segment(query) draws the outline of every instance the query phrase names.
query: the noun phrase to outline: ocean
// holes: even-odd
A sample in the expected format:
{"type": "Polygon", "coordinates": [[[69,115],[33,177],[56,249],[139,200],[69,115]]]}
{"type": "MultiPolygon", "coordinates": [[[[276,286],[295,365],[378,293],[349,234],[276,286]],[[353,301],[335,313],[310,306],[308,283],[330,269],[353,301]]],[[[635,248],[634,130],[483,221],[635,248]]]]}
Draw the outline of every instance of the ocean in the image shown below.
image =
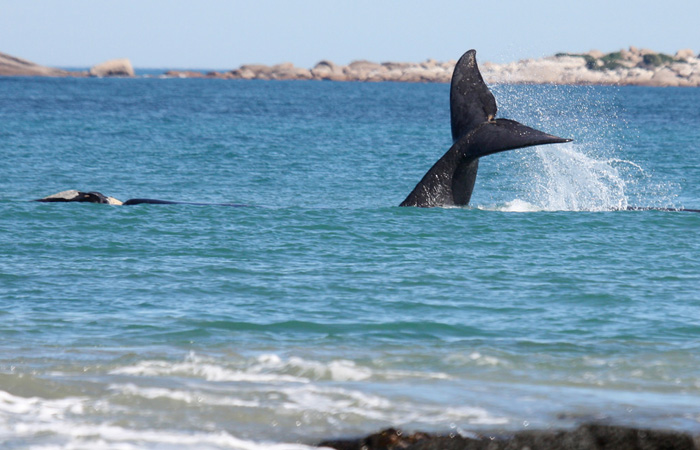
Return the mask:
{"type": "Polygon", "coordinates": [[[82,79],[0,78],[0,446],[4,449],[304,449],[324,439],[364,435],[389,427],[453,434],[572,427],[582,423],[599,422],[700,433],[700,213],[623,210],[629,206],[700,209],[700,88],[492,85],[501,115],[575,142],[513,151],[483,158],[469,208],[401,208],[397,206],[450,144],[449,85],[181,79],[82,79]],[[137,197],[248,205],[240,208],[187,205],[116,206],[28,201],[68,189],[98,191],[122,200],[137,197]]]}

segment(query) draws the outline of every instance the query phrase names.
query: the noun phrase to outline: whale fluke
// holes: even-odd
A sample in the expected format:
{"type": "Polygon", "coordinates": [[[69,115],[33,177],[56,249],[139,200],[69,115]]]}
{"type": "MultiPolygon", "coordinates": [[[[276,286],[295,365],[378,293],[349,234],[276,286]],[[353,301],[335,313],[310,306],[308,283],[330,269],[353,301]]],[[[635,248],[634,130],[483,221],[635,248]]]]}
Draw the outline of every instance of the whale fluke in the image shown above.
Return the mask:
{"type": "Polygon", "coordinates": [[[456,142],[432,167],[400,206],[410,206],[425,207],[467,205],[470,199],[476,174],[476,168],[474,164],[480,157],[508,150],[538,145],[569,142],[570,140],[548,134],[507,119],[497,119],[490,122],[483,122],[456,142]]]}
{"type": "Polygon", "coordinates": [[[497,108],[495,98],[486,85],[476,63],[476,50],[469,50],[460,59],[454,69],[450,94],[451,126],[453,141],[453,146],[435,163],[400,206],[432,207],[445,206],[467,206],[471,197],[478,169],[478,161],[480,157],[508,150],[538,145],[570,142],[571,139],[562,138],[539,131],[509,119],[495,119],[497,108]]]}

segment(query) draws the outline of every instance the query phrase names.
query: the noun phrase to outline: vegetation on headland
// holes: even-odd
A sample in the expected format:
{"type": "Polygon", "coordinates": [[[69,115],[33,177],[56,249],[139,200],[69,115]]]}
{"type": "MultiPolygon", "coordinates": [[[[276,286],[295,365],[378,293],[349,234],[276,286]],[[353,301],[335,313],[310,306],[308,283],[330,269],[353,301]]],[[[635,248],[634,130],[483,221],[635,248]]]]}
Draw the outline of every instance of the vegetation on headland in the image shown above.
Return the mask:
{"type": "Polygon", "coordinates": [[[579,57],[584,59],[586,63],[586,68],[589,70],[613,70],[623,66],[618,62],[621,58],[621,52],[614,52],[606,55],[598,59],[588,54],[557,53],[555,57],[579,57]]]}
{"type": "Polygon", "coordinates": [[[667,54],[650,52],[641,54],[641,62],[634,59],[632,52],[618,51],[606,54],[599,57],[596,57],[590,53],[586,54],[561,53],[557,53],[555,57],[579,57],[584,59],[586,63],[586,68],[590,70],[613,70],[621,68],[638,67],[642,68],[657,67],[674,63],[688,63],[686,58],[672,56],[667,54]]]}

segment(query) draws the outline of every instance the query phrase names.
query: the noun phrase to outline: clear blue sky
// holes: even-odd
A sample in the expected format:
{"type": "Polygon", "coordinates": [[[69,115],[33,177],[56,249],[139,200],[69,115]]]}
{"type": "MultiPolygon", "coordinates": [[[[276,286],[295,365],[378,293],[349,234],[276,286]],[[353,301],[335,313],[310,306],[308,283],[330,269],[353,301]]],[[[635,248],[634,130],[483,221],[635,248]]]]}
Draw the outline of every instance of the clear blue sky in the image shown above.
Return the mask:
{"type": "Polygon", "coordinates": [[[468,48],[477,48],[481,61],[506,62],[525,58],[547,56],[561,51],[579,52],[597,49],[608,53],[633,45],[667,53],[688,47],[700,53],[700,0],[651,1],[613,0],[590,0],[579,2],[563,0],[296,0],[0,0],[0,51],[49,66],[78,67],[90,66],[109,59],[128,57],[137,68],[175,68],[231,69],[245,63],[273,64],[288,61],[302,67],[311,67],[324,58],[344,65],[357,59],[418,62],[430,58],[444,61],[457,58],[468,48]]]}

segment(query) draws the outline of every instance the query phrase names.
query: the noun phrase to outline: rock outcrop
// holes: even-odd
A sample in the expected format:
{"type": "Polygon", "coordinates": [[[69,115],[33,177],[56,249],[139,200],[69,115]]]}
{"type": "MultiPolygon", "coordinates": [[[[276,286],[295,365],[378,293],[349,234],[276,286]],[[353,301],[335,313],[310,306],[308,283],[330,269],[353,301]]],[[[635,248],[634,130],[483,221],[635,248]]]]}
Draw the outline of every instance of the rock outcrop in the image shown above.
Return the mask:
{"type": "Polygon", "coordinates": [[[0,76],[39,76],[56,77],[81,76],[85,74],[75,72],[71,72],[59,69],[52,68],[39,65],[30,61],[2,53],[0,53],[0,76]]]}
{"type": "Polygon", "coordinates": [[[594,50],[584,54],[570,54],[560,53],[555,56],[536,60],[531,59],[503,65],[487,64],[481,71],[487,81],[494,83],[535,84],[624,85],[666,86],[700,86],[700,59],[694,56],[692,50],[681,50],[673,56],[633,47],[626,50],[605,54],[594,50]]]}
{"type": "Polygon", "coordinates": [[[675,431],[641,429],[610,425],[589,424],[570,430],[521,431],[510,435],[486,434],[465,437],[453,434],[447,435],[433,435],[425,433],[408,434],[394,429],[390,429],[362,438],[354,439],[331,440],[320,443],[318,447],[328,447],[338,450],[519,450],[523,449],[536,450],[658,450],[664,449],[685,450],[700,450],[700,440],[697,436],[675,431]]]}
{"type": "Polygon", "coordinates": [[[135,75],[133,67],[129,59],[123,58],[107,61],[93,66],[89,71],[90,76],[97,77],[110,77],[114,76],[123,77],[132,77],[135,75]]]}
{"type": "MultiPolygon", "coordinates": [[[[700,86],[700,58],[690,49],[680,50],[673,56],[633,47],[626,50],[605,54],[596,50],[581,54],[560,53],[554,56],[538,59],[530,59],[504,64],[481,62],[481,71],[487,83],[518,84],[627,85],[658,86],[700,86]]],[[[318,80],[378,82],[383,81],[406,82],[435,82],[446,83],[450,81],[456,61],[440,62],[433,60],[417,63],[355,61],[346,66],[338,65],[324,59],[311,69],[298,68],[290,63],[274,65],[244,65],[232,71],[223,73],[211,72],[203,76],[215,78],[279,80],[304,79],[318,80]]],[[[188,72],[176,72],[168,75],[186,77],[188,72]]]]}
{"type": "MultiPolygon", "coordinates": [[[[700,56],[689,49],[680,50],[672,56],[647,49],[631,48],[606,54],[596,50],[579,54],[563,53],[539,59],[528,59],[505,64],[498,64],[480,61],[481,73],[488,84],[547,84],[671,86],[700,87],[700,56]]],[[[173,70],[165,72],[162,77],[183,78],[249,79],[272,80],[317,80],[379,82],[383,81],[402,82],[430,82],[449,83],[456,61],[439,62],[431,59],[420,63],[355,61],[345,66],[326,60],[320,61],[312,69],[300,68],[289,62],[275,65],[247,64],[226,72],[177,71],[173,70]]],[[[73,72],[41,66],[25,60],[0,53],[0,76],[26,75],[31,76],[87,76],[87,72],[73,72]]],[[[134,77],[134,69],[128,59],[116,59],[91,67],[89,76],[106,77],[113,76],[134,77]]]]}
{"type": "Polygon", "coordinates": [[[2,53],[0,53],[0,76],[34,76],[57,77],[74,77],[95,76],[99,77],[116,76],[134,77],[134,69],[128,59],[121,59],[111,60],[94,66],[87,72],[68,71],[39,65],[30,61],[2,53]]]}

